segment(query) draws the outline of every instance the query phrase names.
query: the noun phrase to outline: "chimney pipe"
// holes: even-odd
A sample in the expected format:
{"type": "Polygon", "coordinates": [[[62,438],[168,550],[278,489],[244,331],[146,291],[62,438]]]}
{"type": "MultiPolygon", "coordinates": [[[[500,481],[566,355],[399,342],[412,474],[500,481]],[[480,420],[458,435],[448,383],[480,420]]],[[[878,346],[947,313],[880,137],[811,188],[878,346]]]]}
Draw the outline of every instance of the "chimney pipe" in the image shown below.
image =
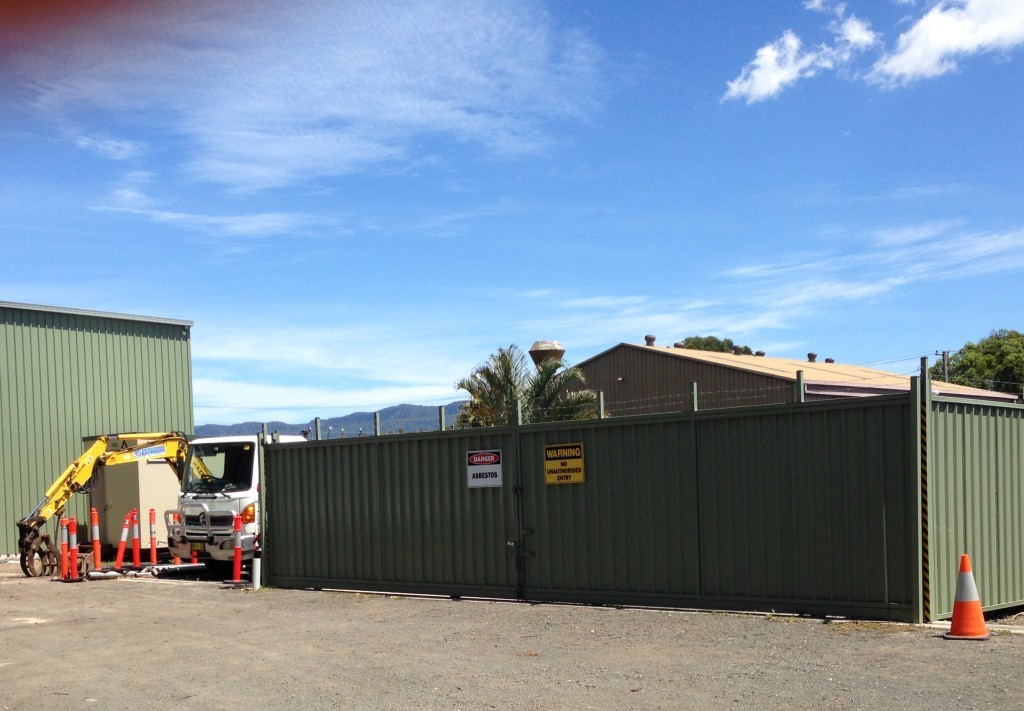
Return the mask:
{"type": "Polygon", "coordinates": [[[653,346],[655,342],[656,338],[654,335],[646,335],[645,337],[646,345],[649,346],[653,346]]]}
{"type": "Polygon", "coordinates": [[[817,358],[817,354],[813,352],[811,352],[807,354],[807,358],[808,362],[813,363],[815,363],[817,358]]]}

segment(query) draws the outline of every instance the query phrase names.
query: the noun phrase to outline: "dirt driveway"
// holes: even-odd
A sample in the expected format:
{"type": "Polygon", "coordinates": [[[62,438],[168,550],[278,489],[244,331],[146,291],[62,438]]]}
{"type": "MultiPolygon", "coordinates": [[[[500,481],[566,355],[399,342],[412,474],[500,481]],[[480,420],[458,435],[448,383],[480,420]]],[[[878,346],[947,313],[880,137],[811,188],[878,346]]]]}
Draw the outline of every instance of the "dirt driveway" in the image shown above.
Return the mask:
{"type": "Polygon", "coordinates": [[[23,577],[16,562],[0,563],[0,709],[62,709],[374,709],[818,709],[1024,709],[1024,636],[1000,632],[987,642],[946,642],[935,628],[765,616],[437,599],[310,591],[225,589],[218,581],[123,579],[70,584],[23,577]]]}

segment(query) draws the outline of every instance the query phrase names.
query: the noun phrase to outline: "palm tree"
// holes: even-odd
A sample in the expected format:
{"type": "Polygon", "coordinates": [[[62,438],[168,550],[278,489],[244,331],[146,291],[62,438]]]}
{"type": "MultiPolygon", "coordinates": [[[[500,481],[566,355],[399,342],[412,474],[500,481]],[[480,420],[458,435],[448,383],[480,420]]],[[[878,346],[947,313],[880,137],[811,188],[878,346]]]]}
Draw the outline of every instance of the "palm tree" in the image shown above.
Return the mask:
{"type": "Polygon", "coordinates": [[[522,414],[522,423],[587,419],[596,417],[597,396],[593,391],[578,389],[585,384],[583,373],[575,367],[567,367],[561,359],[550,358],[542,361],[534,370],[526,354],[513,344],[492,354],[487,362],[476,367],[469,376],[458,381],[455,388],[469,392],[471,398],[463,407],[455,422],[455,427],[500,426],[516,422],[518,401],[522,414]]]}

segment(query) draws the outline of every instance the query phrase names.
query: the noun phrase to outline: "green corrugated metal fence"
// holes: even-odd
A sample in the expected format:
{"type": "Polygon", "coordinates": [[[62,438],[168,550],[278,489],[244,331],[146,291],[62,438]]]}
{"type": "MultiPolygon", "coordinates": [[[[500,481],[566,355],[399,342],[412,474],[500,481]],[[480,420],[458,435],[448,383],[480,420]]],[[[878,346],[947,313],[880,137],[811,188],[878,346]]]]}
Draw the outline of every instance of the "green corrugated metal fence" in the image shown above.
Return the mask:
{"type": "Polygon", "coordinates": [[[268,499],[266,548],[271,584],[285,586],[350,588],[513,598],[517,592],[515,544],[518,534],[516,504],[509,481],[516,467],[514,434],[509,430],[480,430],[467,432],[343,439],[268,447],[265,456],[268,499]],[[504,488],[467,489],[465,469],[466,451],[502,449],[506,474],[504,488]]]}
{"type": "Polygon", "coordinates": [[[960,555],[966,553],[970,556],[976,582],[985,609],[1024,605],[1024,406],[1006,405],[934,397],[930,406],[928,471],[929,485],[929,531],[933,619],[948,617],[952,614],[960,555]]]}
{"type": "Polygon", "coordinates": [[[906,395],[852,400],[531,426],[341,440],[267,448],[267,576],[271,585],[350,588],[548,600],[777,610],[912,620],[920,616],[918,575],[916,408],[906,395]],[[552,485],[544,482],[544,445],[583,444],[585,483],[552,485]],[[505,486],[493,489],[469,489],[466,479],[466,451],[502,449],[505,486]]]}

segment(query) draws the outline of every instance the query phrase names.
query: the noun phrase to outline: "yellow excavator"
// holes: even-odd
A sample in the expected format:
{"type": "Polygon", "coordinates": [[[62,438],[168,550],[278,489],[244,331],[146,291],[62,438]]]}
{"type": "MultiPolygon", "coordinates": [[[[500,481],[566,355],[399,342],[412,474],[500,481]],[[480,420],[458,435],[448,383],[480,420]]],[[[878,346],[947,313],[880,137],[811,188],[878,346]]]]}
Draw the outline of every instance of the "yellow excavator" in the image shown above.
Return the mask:
{"type": "MultiPolygon", "coordinates": [[[[17,523],[20,534],[19,545],[21,567],[27,577],[52,576],[58,567],[58,553],[49,534],[42,534],[40,529],[51,517],[61,515],[73,493],[92,491],[90,484],[101,467],[137,461],[164,459],[172,467],[180,483],[184,472],[184,465],[189,448],[188,440],[182,432],[164,433],[139,433],[109,434],[86,438],[94,441],[85,452],[72,462],[49,488],[43,498],[31,513],[17,523]]],[[[202,479],[211,477],[200,459],[196,457],[190,465],[202,479]]]]}

